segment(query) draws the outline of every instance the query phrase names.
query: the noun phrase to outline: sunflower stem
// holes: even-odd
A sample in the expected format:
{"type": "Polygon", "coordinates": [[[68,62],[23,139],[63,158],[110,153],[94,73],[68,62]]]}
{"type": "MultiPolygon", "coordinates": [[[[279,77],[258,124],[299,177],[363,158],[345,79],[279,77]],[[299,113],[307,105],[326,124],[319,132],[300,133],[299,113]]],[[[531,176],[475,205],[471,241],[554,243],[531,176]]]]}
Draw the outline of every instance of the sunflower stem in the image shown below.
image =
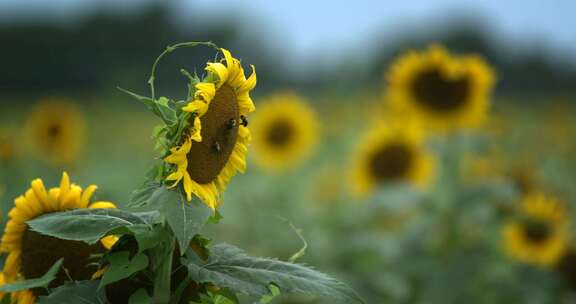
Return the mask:
{"type": "Polygon", "coordinates": [[[153,258],[153,264],[155,272],[154,287],[154,303],[168,303],[171,295],[171,283],[172,261],[172,256],[175,244],[174,238],[172,234],[168,229],[166,225],[161,225],[157,229],[165,230],[166,238],[161,246],[157,246],[152,252],[153,258]]]}
{"type": "Polygon", "coordinates": [[[202,45],[206,46],[211,47],[217,50],[219,49],[217,45],[210,41],[204,42],[186,42],[170,45],[157,57],[152,67],[150,76],[148,80],[148,83],[150,87],[151,93],[151,98],[155,101],[155,80],[156,70],[159,63],[162,58],[168,54],[180,48],[190,48],[202,45]]]}

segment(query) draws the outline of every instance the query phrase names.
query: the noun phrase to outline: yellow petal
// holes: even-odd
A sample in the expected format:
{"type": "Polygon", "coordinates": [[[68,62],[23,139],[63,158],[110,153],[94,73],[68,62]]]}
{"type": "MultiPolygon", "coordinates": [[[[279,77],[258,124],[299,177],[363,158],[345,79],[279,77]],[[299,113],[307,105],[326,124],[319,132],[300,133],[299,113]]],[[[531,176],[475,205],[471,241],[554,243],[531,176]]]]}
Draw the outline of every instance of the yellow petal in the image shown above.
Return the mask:
{"type": "Polygon", "coordinates": [[[89,185],[84,191],[81,196],[79,208],[87,208],[89,204],[89,202],[93,194],[98,188],[96,185],[89,185]]]}
{"type": "Polygon", "coordinates": [[[221,63],[208,63],[206,69],[208,71],[214,74],[218,77],[219,81],[219,86],[226,82],[228,79],[228,75],[229,75],[227,67],[221,63]]]}
{"type": "Polygon", "coordinates": [[[111,202],[103,201],[99,201],[101,202],[96,202],[92,203],[89,207],[91,209],[115,209],[117,208],[115,204],[111,202]]]}
{"type": "Polygon", "coordinates": [[[214,98],[216,90],[214,83],[208,82],[201,82],[197,84],[196,83],[195,88],[196,88],[195,97],[196,98],[200,99],[208,103],[214,98]]]}
{"type": "Polygon", "coordinates": [[[68,176],[67,172],[63,172],[61,181],[60,186],[60,194],[63,198],[64,197],[67,195],[70,188],[70,183],[69,174],[68,176]]]}
{"type": "Polygon", "coordinates": [[[201,100],[195,100],[191,102],[190,102],[184,107],[182,109],[183,111],[193,113],[197,113],[199,117],[200,116],[203,116],[206,112],[208,109],[208,105],[205,101],[201,100]]]}

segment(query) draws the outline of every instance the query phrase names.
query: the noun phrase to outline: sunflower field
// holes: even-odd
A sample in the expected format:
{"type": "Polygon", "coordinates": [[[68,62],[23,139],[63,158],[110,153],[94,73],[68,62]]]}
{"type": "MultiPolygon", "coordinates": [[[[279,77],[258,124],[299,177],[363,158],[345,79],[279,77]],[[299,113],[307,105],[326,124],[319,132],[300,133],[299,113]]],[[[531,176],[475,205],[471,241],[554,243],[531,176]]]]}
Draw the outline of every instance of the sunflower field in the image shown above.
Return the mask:
{"type": "MultiPolygon", "coordinates": [[[[364,77],[360,70],[349,67],[350,79],[339,71],[321,72],[305,79],[282,78],[281,57],[270,61],[257,47],[242,47],[226,37],[224,29],[186,35],[176,44],[157,38],[155,30],[144,31],[149,21],[143,21],[141,33],[157,52],[144,48],[121,56],[128,48],[121,45],[102,48],[102,57],[78,61],[74,49],[56,56],[71,72],[90,71],[60,83],[57,75],[43,75],[45,83],[0,61],[11,75],[28,75],[23,79],[0,76],[0,304],[117,304],[188,304],[455,303],[576,303],[576,142],[572,137],[576,128],[575,69],[537,76],[543,81],[530,88],[529,73],[543,70],[528,63],[523,70],[480,48],[465,48],[449,39],[433,38],[398,48],[387,60],[373,62],[376,77],[364,77]],[[147,66],[136,68],[130,56],[146,58],[147,66]],[[562,88],[545,87],[546,78],[562,88]],[[78,70],[69,67],[70,62],[79,62],[78,70]]],[[[0,29],[0,37],[10,38],[9,30],[0,29]]],[[[80,46],[80,54],[97,54],[80,46]]],[[[16,47],[9,46],[4,52],[15,54],[16,47]]]]}

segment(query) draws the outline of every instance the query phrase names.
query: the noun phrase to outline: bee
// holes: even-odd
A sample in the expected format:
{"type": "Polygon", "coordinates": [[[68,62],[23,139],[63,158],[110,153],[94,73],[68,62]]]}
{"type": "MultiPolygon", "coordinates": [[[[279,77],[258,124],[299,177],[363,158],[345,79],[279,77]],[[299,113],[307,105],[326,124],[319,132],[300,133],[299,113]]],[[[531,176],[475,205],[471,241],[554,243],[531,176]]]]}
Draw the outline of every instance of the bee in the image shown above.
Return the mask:
{"type": "Polygon", "coordinates": [[[220,143],[216,141],[213,146],[213,148],[216,153],[220,153],[222,149],[220,143]]]}
{"type": "Polygon", "coordinates": [[[228,130],[230,130],[237,126],[237,121],[233,118],[228,121],[226,126],[228,130]]]}
{"type": "Polygon", "coordinates": [[[247,118],[243,115],[241,115],[240,118],[241,122],[241,126],[242,124],[245,128],[246,127],[248,126],[248,122],[247,118]]]}

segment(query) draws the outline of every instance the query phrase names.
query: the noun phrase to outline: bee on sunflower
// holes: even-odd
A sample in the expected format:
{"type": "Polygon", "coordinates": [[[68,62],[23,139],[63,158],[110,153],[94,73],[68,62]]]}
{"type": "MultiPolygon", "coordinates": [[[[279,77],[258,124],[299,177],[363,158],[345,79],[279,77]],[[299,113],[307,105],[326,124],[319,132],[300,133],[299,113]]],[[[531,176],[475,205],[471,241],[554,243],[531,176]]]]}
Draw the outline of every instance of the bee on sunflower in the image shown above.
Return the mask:
{"type": "Polygon", "coordinates": [[[319,124],[315,112],[302,98],[291,92],[282,92],[268,97],[266,102],[260,108],[259,112],[255,115],[252,126],[254,142],[253,147],[254,159],[259,166],[269,171],[278,172],[294,167],[299,163],[305,160],[314,150],[318,137],[319,124]]]}
{"type": "Polygon", "coordinates": [[[458,56],[451,54],[443,47],[439,45],[433,45],[424,51],[410,51],[400,56],[392,65],[386,75],[388,87],[387,98],[392,108],[400,112],[413,115],[432,127],[441,130],[475,127],[479,125],[486,116],[490,103],[491,95],[495,81],[495,73],[482,57],[474,55],[458,56]]]}
{"type": "Polygon", "coordinates": [[[256,73],[253,65],[251,75],[247,78],[239,60],[233,57],[227,49],[218,49],[224,58],[213,62],[208,62],[205,68],[206,76],[202,79],[194,78],[191,86],[193,90],[189,99],[180,110],[188,125],[175,146],[169,148],[169,154],[164,158],[165,162],[171,166],[170,173],[165,179],[174,185],[182,184],[189,202],[193,195],[199,198],[212,209],[216,209],[221,201],[221,195],[232,176],[239,172],[244,172],[246,168],[246,159],[247,147],[251,139],[247,116],[254,111],[255,107],[250,95],[256,84],[256,73]]]}
{"type": "MultiPolygon", "coordinates": [[[[89,280],[98,270],[98,266],[92,263],[93,255],[102,254],[113,246],[117,239],[113,236],[108,236],[102,239],[99,244],[91,245],[78,241],[64,240],[41,234],[30,229],[26,222],[45,214],[75,209],[85,209],[116,208],[115,204],[108,202],[89,202],[97,187],[93,184],[84,189],[77,185],[70,182],[69,176],[64,171],[59,187],[46,189],[41,179],[34,180],[31,184],[31,188],[15,200],[15,205],[9,213],[9,218],[0,245],[0,252],[8,253],[0,279],[0,284],[8,284],[24,280],[38,278],[44,275],[56,261],[63,258],[63,266],[66,270],[61,269],[48,287],[52,288],[61,285],[68,280],[89,280]]],[[[46,290],[40,287],[11,293],[12,301],[19,304],[31,304],[36,302],[37,297],[46,295],[46,290]]]]}
{"type": "Polygon", "coordinates": [[[84,145],[86,125],[84,117],[76,104],[68,99],[60,98],[48,98],[39,101],[32,109],[27,120],[26,127],[27,132],[34,154],[40,158],[46,160],[55,165],[69,164],[74,162],[78,157],[84,145]]]}
{"type": "Polygon", "coordinates": [[[509,256],[519,261],[526,263],[544,267],[550,267],[555,265],[564,254],[568,248],[569,240],[569,231],[568,233],[569,219],[565,207],[554,198],[541,193],[534,193],[526,195],[523,200],[517,216],[512,219],[503,227],[502,232],[504,249],[509,256]]]}
{"type": "Polygon", "coordinates": [[[355,193],[362,197],[371,193],[384,184],[403,182],[412,184],[422,188],[427,186],[431,180],[434,168],[434,158],[425,145],[425,135],[420,125],[414,122],[390,121],[386,123],[379,122],[364,135],[353,155],[351,174],[352,183],[355,193]]]}

